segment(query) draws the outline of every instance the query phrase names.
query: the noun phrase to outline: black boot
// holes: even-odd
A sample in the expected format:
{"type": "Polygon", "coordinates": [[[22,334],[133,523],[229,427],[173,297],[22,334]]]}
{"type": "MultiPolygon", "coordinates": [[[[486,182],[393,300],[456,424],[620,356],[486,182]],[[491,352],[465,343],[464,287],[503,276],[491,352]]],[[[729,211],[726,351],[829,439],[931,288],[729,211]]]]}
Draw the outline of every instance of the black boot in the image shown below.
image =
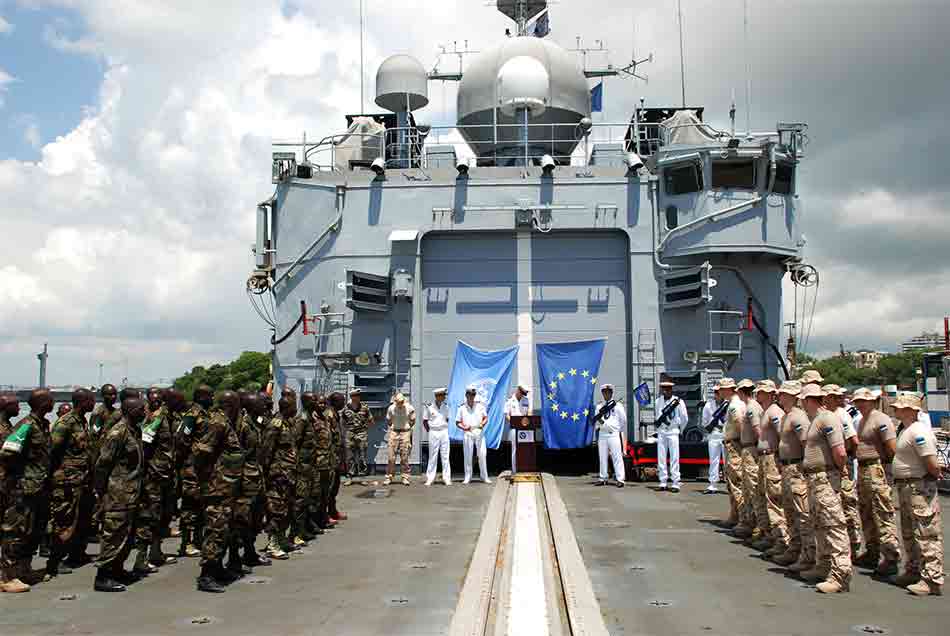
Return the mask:
{"type": "Polygon", "coordinates": [[[249,567],[264,566],[268,566],[272,565],[272,561],[268,557],[260,555],[256,550],[254,544],[254,535],[252,531],[248,531],[244,537],[244,546],[243,561],[245,565],[249,567]]]}
{"type": "Polygon", "coordinates": [[[114,579],[111,571],[107,568],[98,568],[94,583],[94,590],[101,592],[122,592],[126,591],[127,587],[114,579]]]}
{"type": "Polygon", "coordinates": [[[197,580],[197,590],[212,593],[222,593],[226,590],[213,576],[214,571],[221,566],[214,564],[206,564],[201,567],[201,571],[197,580]]]}
{"type": "Polygon", "coordinates": [[[239,542],[237,538],[231,540],[229,551],[229,556],[226,567],[227,571],[231,573],[237,580],[252,571],[245,566],[239,552],[239,542]]]}
{"type": "Polygon", "coordinates": [[[49,579],[59,575],[72,573],[72,569],[62,563],[62,555],[58,554],[54,551],[47,561],[46,568],[46,575],[49,579]]]}

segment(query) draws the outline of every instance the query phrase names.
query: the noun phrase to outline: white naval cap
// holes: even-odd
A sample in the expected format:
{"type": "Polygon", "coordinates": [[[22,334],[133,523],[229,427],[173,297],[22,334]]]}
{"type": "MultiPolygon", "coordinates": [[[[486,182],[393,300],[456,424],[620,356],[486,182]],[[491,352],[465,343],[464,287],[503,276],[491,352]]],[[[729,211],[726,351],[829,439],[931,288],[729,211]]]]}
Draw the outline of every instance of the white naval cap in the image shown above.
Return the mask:
{"type": "Polygon", "coordinates": [[[434,389],[433,390],[433,395],[446,394],[447,392],[447,388],[445,387],[439,387],[434,389]]]}
{"type": "Polygon", "coordinates": [[[607,390],[614,391],[614,385],[610,383],[606,383],[602,384],[601,389],[602,391],[607,390]]]}
{"type": "Polygon", "coordinates": [[[472,384],[471,384],[466,387],[466,394],[471,393],[477,393],[477,389],[476,385],[472,384]]]}

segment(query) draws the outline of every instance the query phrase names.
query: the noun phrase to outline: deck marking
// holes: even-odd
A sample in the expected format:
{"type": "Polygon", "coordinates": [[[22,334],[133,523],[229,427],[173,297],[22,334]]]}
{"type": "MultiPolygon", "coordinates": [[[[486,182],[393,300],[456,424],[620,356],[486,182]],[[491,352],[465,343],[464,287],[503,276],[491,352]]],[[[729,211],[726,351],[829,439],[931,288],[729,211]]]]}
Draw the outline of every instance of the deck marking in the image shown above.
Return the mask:
{"type": "Polygon", "coordinates": [[[540,539],[540,520],[537,501],[538,483],[516,483],[516,506],[514,524],[514,542],[507,631],[508,636],[522,636],[526,634],[545,636],[549,635],[547,593],[542,565],[542,555],[540,539]]]}

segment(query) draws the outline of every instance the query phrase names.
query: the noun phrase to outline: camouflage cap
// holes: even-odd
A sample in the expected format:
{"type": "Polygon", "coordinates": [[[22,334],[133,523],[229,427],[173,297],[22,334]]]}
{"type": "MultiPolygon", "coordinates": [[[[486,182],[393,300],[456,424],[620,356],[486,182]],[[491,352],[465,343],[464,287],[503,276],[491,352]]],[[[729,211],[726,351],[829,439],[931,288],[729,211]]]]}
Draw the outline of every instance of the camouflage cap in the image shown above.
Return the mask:
{"type": "Polygon", "coordinates": [[[803,386],[799,397],[803,400],[810,397],[819,399],[825,396],[825,394],[819,386],[815,384],[807,384],[803,386]]]}
{"type": "Polygon", "coordinates": [[[877,399],[874,395],[870,389],[862,387],[855,390],[852,396],[852,402],[861,401],[876,401],[877,399]]]}
{"type": "Polygon", "coordinates": [[[839,385],[835,384],[827,384],[821,387],[822,392],[826,395],[844,396],[845,392],[839,385]]]}
{"type": "Polygon", "coordinates": [[[920,411],[922,407],[920,398],[916,394],[909,392],[901,392],[898,396],[894,403],[892,405],[894,409],[907,408],[920,411]]]}
{"type": "Polygon", "coordinates": [[[811,383],[820,383],[824,381],[824,379],[818,371],[813,369],[805,370],[800,379],[803,385],[811,383]]]}
{"type": "Polygon", "coordinates": [[[789,381],[783,382],[778,391],[778,392],[798,397],[802,390],[801,382],[793,380],[789,381]]]}

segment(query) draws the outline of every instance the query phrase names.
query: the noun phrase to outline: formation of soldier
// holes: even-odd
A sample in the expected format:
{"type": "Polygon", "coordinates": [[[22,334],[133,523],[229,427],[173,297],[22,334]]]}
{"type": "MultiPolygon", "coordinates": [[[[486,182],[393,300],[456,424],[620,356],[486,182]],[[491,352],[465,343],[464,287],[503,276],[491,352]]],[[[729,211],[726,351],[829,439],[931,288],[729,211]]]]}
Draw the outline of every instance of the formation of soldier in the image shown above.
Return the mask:
{"type": "Polygon", "coordinates": [[[935,435],[921,416],[921,400],[916,394],[902,393],[892,405],[897,424],[879,409],[878,397],[866,388],[856,390],[847,409],[844,390],[833,384],[824,384],[819,372],[808,370],[799,381],[787,381],[777,387],[770,379],[757,382],[724,378],[715,387],[717,401],[727,410],[720,424],[713,419],[711,427],[721,434],[731,511],[724,525],[763,555],[816,586],[820,593],[848,592],[854,567],[868,567],[877,578],[888,579],[918,596],[942,595],[943,576],[942,520],[936,482],[940,476],[935,435]],[[902,541],[898,541],[894,510],[899,510],[902,541]],[[905,564],[900,572],[902,550],[905,564]]]}
{"type": "Polygon", "coordinates": [[[95,591],[117,592],[184,557],[200,557],[199,591],[218,592],[256,567],[281,560],[347,518],[337,507],[337,495],[348,466],[366,474],[366,430],[373,419],[355,391],[348,405],[343,394],[318,395],[304,392],[299,401],[295,392],[286,388],[277,402],[277,414],[269,394],[226,391],[214,395],[211,387],[198,386],[189,406],[182,391],[150,389],[144,398],[135,390],[117,391],[113,385],[103,385],[98,406],[91,390],[75,389],[69,408],[51,425],[48,419],[55,402],[47,389],[34,389],[29,398],[30,413],[15,424],[10,423],[21,413],[15,394],[0,394],[0,592],[25,593],[33,585],[96,561],[95,591]],[[171,522],[177,514],[180,544],[177,556],[162,552],[162,539],[172,535],[171,522]],[[45,571],[32,569],[32,561],[44,542],[49,542],[45,571]],[[262,532],[267,534],[266,548],[259,554],[254,545],[262,532]],[[99,555],[87,555],[87,546],[97,539],[99,555]],[[125,565],[134,550],[135,555],[131,571],[125,565]]]}

